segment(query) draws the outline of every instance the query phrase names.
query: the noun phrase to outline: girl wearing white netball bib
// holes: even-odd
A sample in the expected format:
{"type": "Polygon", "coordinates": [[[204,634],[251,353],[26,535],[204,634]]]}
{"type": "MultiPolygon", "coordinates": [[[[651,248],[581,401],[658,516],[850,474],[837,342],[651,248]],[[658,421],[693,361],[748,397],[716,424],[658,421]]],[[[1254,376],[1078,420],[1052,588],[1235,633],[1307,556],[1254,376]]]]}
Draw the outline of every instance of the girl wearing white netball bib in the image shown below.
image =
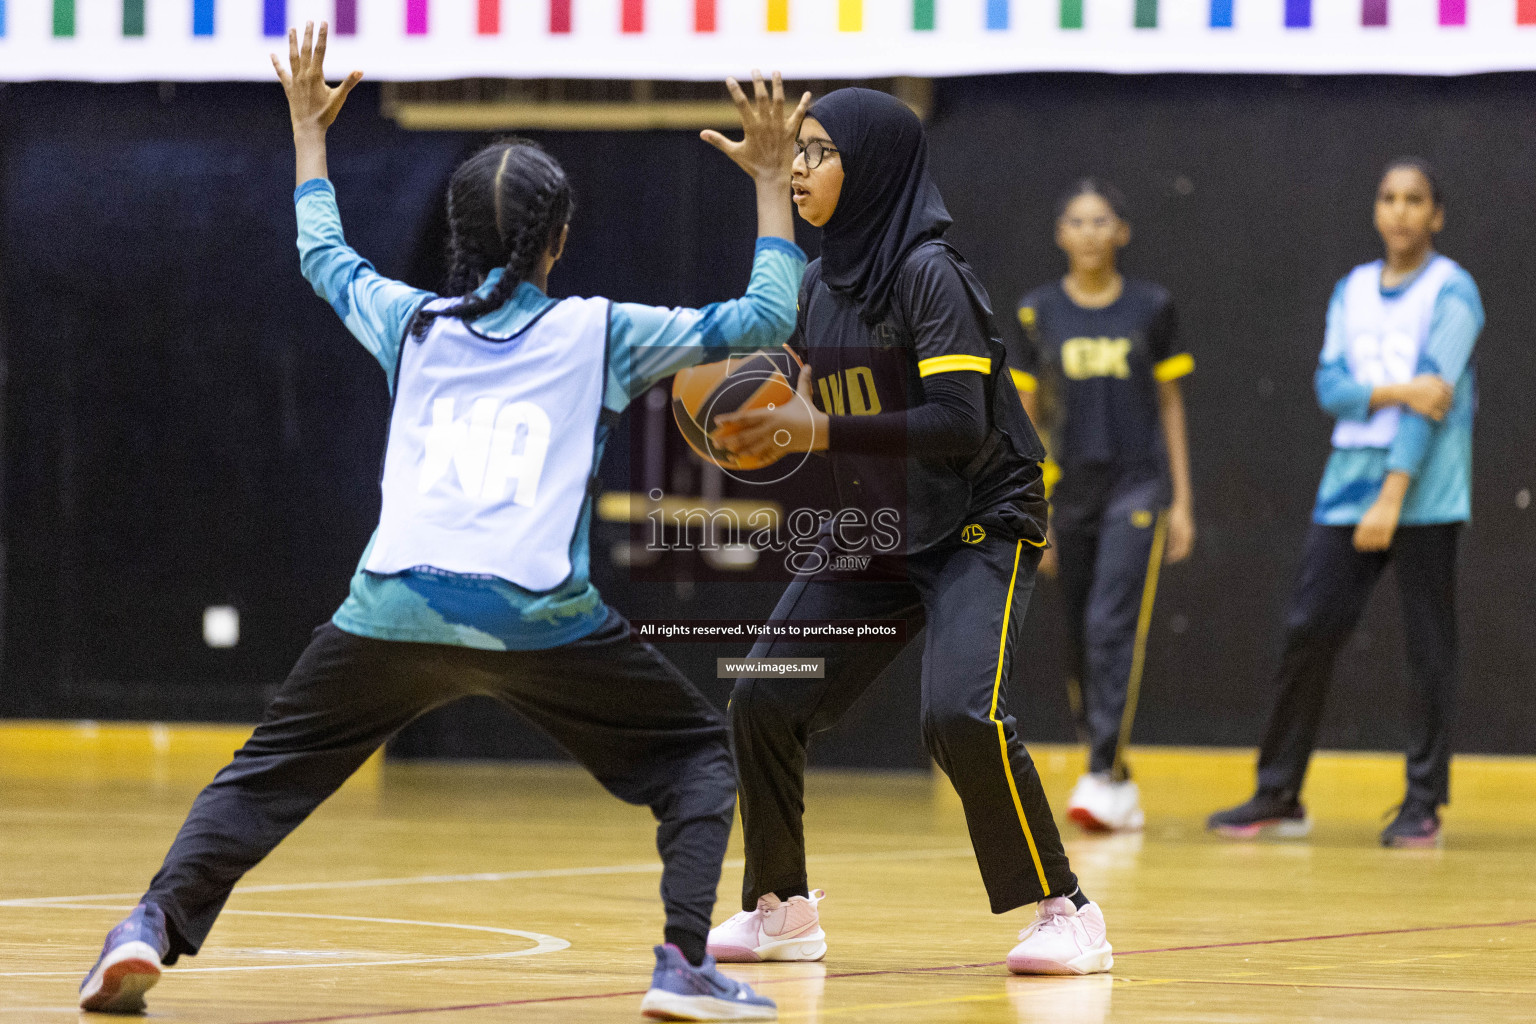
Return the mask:
{"type": "Polygon", "coordinates": [[[290,35],[290,68],[277,67],[290,104],[297,154],[299,244],[303,273],[382,366],[393,388],[380,522],[340,610],[317,632],[250,739],[200,796],[142,902],[112,933],[79,993],[84,1009],[138,1011],[161,966],[198,951],[235,884],[403,725],[433,707],[472,693],[495,696],[540,726],[620,799],[650,807],[657,819],[667,926],[642,1011],[660,1020],[772,1019],[774,1003],[716,971],[704,948],[734,807],[735,781],[724,722],[705,698],[650,645],[630,640],[628,623],[602,601],[587,575],[592,482],[612,421],[632,398],[677,370],[735,350],[777,346],[790,336],[805,257],[794,244],[789,182],[797,129],[809,97],[787,114],[778,78],[771,94],[757,75],[753,102],[728,81],[745,126],[742,143],[703,133],[757,182],[759,236],[750,286],[745,297],[695,311],[546,296],[547,280],[567,241],[572,192],[560,165],[532,143],[490,145],[456,169],[448,194],[453,269],[447,298],[385,278],[345,243],[326,165],[325,134],[361,73],[330,89],[322,77],[325,24],[315,47],[290,35]]]}
{"type": "Polygon", "coordinates": [[[1433,169],[1415,157],[1389,164],[1376,197],[1375,222],[1385,244],[1386,258],[1358,267],[1338,284],[1333,296],[1315,385],[1320,404],[1337,421],[1287,622],[1287,641],[1277,675],[1279,695],[1260,749],[1257,794],[1245,804],[1210,816],[1211,829],[1244,838],[1267,830],[1303,835],[1310,827],[1299,796],[1336,657],[1350,636],[1383,569],[1393,563],[1400,596],[1411,687],[1406,798],[1380,840],[1386,846],[1433,846],[1440,836],[1439,806],[1448,802],[1451,715],[1457,680],[1457,634],[1454,598],[1457,543],[1461,527],[1470,517],[1471,432],[1475,400],[1472,350],[1485,320],[1479,294],[1470,274],[1432,247],[1446,215],[1433,169]]]}

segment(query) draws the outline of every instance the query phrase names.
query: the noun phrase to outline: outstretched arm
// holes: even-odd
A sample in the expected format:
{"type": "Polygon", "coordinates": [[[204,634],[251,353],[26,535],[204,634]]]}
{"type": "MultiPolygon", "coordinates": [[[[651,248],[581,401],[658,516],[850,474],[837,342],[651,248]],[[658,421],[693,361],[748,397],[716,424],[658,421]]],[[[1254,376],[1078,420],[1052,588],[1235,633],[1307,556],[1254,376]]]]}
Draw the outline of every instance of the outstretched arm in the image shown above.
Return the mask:
{"type": "Polygon", "coordinates": [[[754,98],[750,102],[734,78],[727,79],[727,87],[742,119],[744,138],[737,143],[712,130],[701,131],[701,138],[724,153],[753,178],[757,192],[759,237],[777,237],[793,242],[795,237],[790,182],[799,127],[811,100],[809,91],[803,94],[796,108],[786,116],[783,84],[779,72],[773,73],[771,94],[759,71],[753,71],[754,98]]]}
{"type": "Polygon", "coordinates": [[[311,179],[328,177],[326,146],[326,132],[338,115],[348,95],[363,77],[362,71],[352,71],[337,88],[328,86],[324,80],[323,65],[328,33],[327,23],[321,22],[317,41],[314,37],[314,22],[307,22],[301,46],[295,29],[289,31],[289,69],[285,71],[276,54],[271,55],[274,68],[288,98],[296,152],[296,187],[311,179]]]}
{"type": "Polygon", "coordinates": [[[327,87],[322,72],[328,26],[322,22],[315,42],[312,23],[307,24],[302,46],[295,31],[289,34],[289,68],[285,71],[274,54],[272,60],[288,99],[295,141],[297,189],[295,195],[301,271],[320,297],[326,299],[350,331],[381,364],[389,381],[393,382],[401,338],[414,313],[431,294],[383,276],[345,242],[333,186],[328,179],[325,135],[348,95],[363,75],[355,70],[339,87],[327,87]]]}

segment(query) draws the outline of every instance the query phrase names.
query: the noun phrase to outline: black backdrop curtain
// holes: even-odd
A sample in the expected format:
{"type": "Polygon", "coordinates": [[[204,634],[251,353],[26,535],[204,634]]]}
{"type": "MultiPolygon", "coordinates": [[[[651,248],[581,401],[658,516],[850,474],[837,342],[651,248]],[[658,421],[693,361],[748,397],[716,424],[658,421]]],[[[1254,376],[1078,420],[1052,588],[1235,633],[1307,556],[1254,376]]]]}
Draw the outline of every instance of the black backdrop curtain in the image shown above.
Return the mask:
{"type": "MultiPolygon", "coordinates": [[[[40,85],[0,86],[0,339],[5,345],[3,516],[6,560],[0,714],[15,716],[249,720],[341,597],[377,514],[376,477],[388,404],[382,372],[298,275],[291,207],[292,167],[286,112],[276,85],[40,85]],[[201,610],[218,603],[241,609],[241,645],[211,650],[201,640],[201,610]]],[[[1166,574],[1154,622],[1136,737],[1143,742],[1254,743],[1271,694],[1267,676],[1329,430],[1309,391],[1329,289],[1351,265],[1377,255],[1369,199],[1382,161],[1412,151],[1441,164],[1451,205],[1442,247],[1479,280],[1490,317],[1478,354],[1481,389],[1474,506],[1463,566],[1464,692],[1459,750],[1536,751],[1536,654],[1531,439],[1536,417],[1523,385],[1536,376],[1529,250],[1535,231],[1536,117],[1529,74],[1456,79],[1035,75],[940,82],[931,130],[935,172],[957,223],[952,235],[986,279],[1004,321],[1024,288],[1061,272],[1049,233],[1054,196],[1081,173],[1104,174],[1129,193],[1136,232],[1126,268],[1172,287],[1198,368],[1188,386],[1201,543],[1192,562],[1166,574]]],[[[690,306],[739,294],[750,266],[751,187],[691,133],[539,133],[572,175],[579,200],[571,247],[552,284],[555,292],[690,306]]],[[[365,83],[332,133],[332,167],[349,239],[384,272],[431,288],[442,276],[442,191],[452,167],[481,137],[402,131],[378,115],[378,91],[365,83]]],[[[1395,603],[1385,586],[1341,666],[1323,738],[1331,746],[1399,747],[1405,694],[1395,603]]],[[[912,659],[906,659],[822,751],[829,762],[891,766],[921,765],[912,659]]],[[[1056,591],[1041,583],[1016,668],[1012,701],[1027,738],[1069,739],[1056,591]]],[[[607,563],[602,532],[593,540],[594,576],[616,607],[650,616],[764,615],[778,589],[771,585],[638,583],[607,563]]],[[[472,705],[408,733],[402,753],[549,754],[529,733],[472,705]]],[[[722,704],[711,648],[676,644],[669,651],[722,704]]],[[[627,432],[621,428],[605,474],[626,487],[627,432]]]]}

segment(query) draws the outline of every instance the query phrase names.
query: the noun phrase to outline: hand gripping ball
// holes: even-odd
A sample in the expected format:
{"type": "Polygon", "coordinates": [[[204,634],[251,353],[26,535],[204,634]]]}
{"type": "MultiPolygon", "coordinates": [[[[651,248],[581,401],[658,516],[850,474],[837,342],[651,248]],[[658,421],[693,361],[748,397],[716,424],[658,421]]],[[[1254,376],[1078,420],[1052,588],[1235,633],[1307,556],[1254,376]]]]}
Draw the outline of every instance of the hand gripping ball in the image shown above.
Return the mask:
{"type": "Polygon", "coordinates": [[[715,423],[718,416],[743,410],[772,408],[797,399],[796,386],[803,361],[786,345],[778,349],[762,350],[688,368],[675,374],[672,392],[672,407],[676,421],[687,443],[699,456],[725,469],[750,470],[768,466],[774,460],[757,457],[740,457],[715,443],[715,439],[727,435],[734,427],[715,423]]]}

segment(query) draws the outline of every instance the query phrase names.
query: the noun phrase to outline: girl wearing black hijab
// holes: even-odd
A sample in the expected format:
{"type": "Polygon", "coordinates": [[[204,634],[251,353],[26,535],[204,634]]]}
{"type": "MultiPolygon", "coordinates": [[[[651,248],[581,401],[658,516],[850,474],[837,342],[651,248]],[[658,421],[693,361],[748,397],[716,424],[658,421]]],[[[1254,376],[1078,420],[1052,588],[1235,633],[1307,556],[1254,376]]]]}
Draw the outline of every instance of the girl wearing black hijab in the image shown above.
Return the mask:
{"type": "MultiPolygon", "coordinates": [[[[1045,538],[1047,511],[1039,463],[1044,451],[1011,385],[986,293],[961,255],[941,239],[951,220],[926,167],[926,140],[918,117],[890,95],[844,88],[818,101],[802,123],[791,185],[801,217],[824,229],[822,257],[809,265],[801,287],[794,345],[805,357],[798,402],[719,418],[736,432],[719,440],[734,451],[767,458],[809,451],[827,454],[839,505],[773,613],[775,623],[852,619],[902,619],[911,638],[926,627],[921,684],[922,728],[928,748],[961,797],[978,864],[995,914],[1038,903],[1037,915],[1007,959],[1014,973],[1080,974],[1107,971],[1113,963],[1102,914],[1077,885],[1035,768],[1007,708],[1005,684],[1045,538]]],[[[806,873],[802,812],[806,747],[811,734],[831,727],[906,645],[902,641],[849,643],[803,639],[759,641],[751,657],[824,658],[824,679],[740,678],[730,701],[746,847],[743,911],[710,933],[709,951],[721,961],[820,960],[827,947],[806,873]]]]}

